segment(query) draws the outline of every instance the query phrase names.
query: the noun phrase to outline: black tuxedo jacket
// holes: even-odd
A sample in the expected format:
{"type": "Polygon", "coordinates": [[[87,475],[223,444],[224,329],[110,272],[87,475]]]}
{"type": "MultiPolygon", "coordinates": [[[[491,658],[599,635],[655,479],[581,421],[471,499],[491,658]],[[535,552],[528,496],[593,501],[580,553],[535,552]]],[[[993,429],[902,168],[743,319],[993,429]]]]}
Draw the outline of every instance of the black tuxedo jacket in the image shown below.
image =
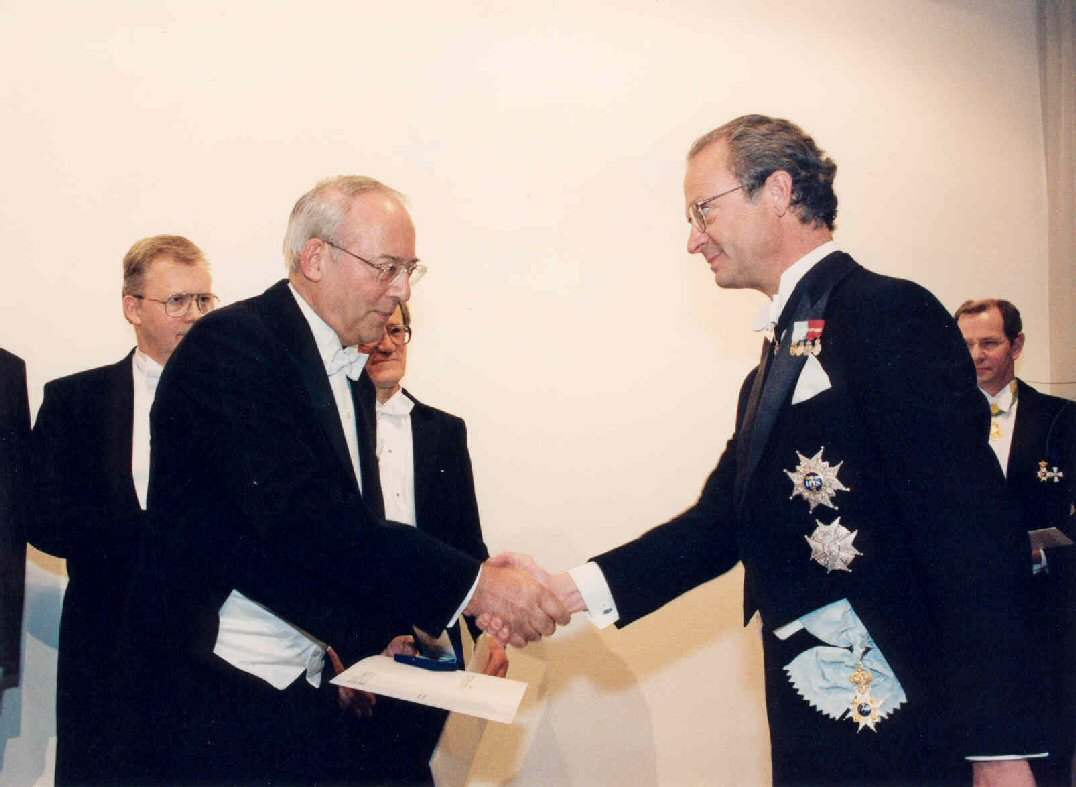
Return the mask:
{"type": "MultiPolygon", "coordinates": [[[[402,392],[415,403],[411,416],[416,524],[419,529],[480,561],[490,556],[482,535],[465,423],[461,418],[421,403],[406,389],[402,392]]],[[[365,730],[364,763],[384,783],[424,783],[430,780],[428,764],[447,717],[447,711],[381,697],[365,730]]],[[[351,656],[355,658],[379,652],[393,636],[409,631],[394,628],[390,617],[385,621],[369,621],[359,638],[366,650],[351,656]]],[[[458,653],[462,653],[458,626],[453,626],[448,632],[458,653]]],[[[479,634],[477,627],[468,619],[472,637],[479,634]]]]}
{"type": "Polygon", "coordinates": [[[26,536],[25,530],[30,501],[27,488],[26,465],[30,425],[25,364],[16,356],[0,348],[0,690],[19,685],[21,636],[24,589],[26,536]]]}
{"type": "MultiPolygon", "coordinates": [[[[1041,393],[1019,380],[1016,418],[1007,469],[1007,484],[1022,514],[1023,527],[1029,530],[1055,526],[1076,542],[1076,521],[1072,513],[1076,495],[1076,402],[1041,393]]],[[[1031,619],[1034,625],[1033,640],[1044,661],[1041,675],[1048,691],[1043,703],[1049,736],[1050,762],[1032,762],[1040,783],[1068,783],[1076,737],[1076,546],[1046,549],[1048,570],[1037,575],[1032,582],[1035,608],[1031,619]]]]}
{"type": "Polygon", "coordinates": [[[414,458],[416,522],[419,529],[480,561],[490,556],[482,535],[471,462],[467,444],[466,423],[458,417],[420,402],[405,389],[403,393],[415,402],[411,417],[414,458]]]}
{"type": "MultiPolygon", "coordinates": [[[[1029,530],[1057,526],[1071,538],[1076,539],[1071,512],[1076,495],[1076,403],[1067,399],[1043,394],[1022,381],[1018,381],[1018,404],[1006,475],[1008,485],[1020,507],[1024,522],[1029,530]],[[1039,467],[1045,461],[1045,468],[1039,467]]],[[[1060,558],[1073,549],[1048,550],[1048,563],[1053,556],[1060,558]]]]}
{"type": "Polygon", "coordinates": [[[37,549],[66,559],[69,581],[64,597],[60,629],[57,684],[57,783],[85,780],[105,780],[109,760],[104,746],[113,722],[113,678],[123,672],[116,656],[126,598],[145,514],[140,507],[132,478],[133,371],[130,353],[120,362],[48,382],[32,434],[32,463],[37,510],[29,531],[29,540],[37,549]]]}
{"type": "MultiPolygon", "coordinates": [[[[330,387],[312,332],[283,280],[261,295],[214,312],[196,324],[170,360],[159,385],[151,418],[153,442],[149,498],[150,520],[143,543],[131,606],[131,628],[144,654],[173,661],[206,659],[216,639],[218,609],[233,588],[300,628],[329,644],[348,641],[350,632],[373,610],[392,610],[403,631],[412,624],[438,631],[459,605],[478,574],[479,562],[410,526],[384,521],[366,506],[356,483],[330,387]]],[[[372,412],[359,409],[360,440],[370,441],[372,412]]],[[[377,487],[376,473],[363,467],[364,488],[377,487]]]]}
{"type": "Polygon", "coordinates": [[[767,689],[775,780],[861,781],[938,776],[941,768],[912,766],[953,756],[1042,752],[1025,689],[1028,676],[1021,661],[1028,582],[1026,543],[985,438],[988,413],[964,345],[951,317],[929,293],[912,283],[872,274],[843,253],[834,253],[813,267],[795,288],[777,326],[779,346],[768,371],[750,432],[743,424],[757,369],[742,386],[736,431],[693,508],[634,541],[596,558],[611,588],[623,626],[743,562],[747,618],[758,608],[767,633],[831,602],[847,598],[906,690],[909,700],[872,732],[857,733],[849,719],[834,721],[806,706],[770,655],[787,643],[799,652],[817,643],[804,631],[783,644],[767,634],[767,689]],[[809,357],[790,353],[795,323],[824,319],[819,361],[830,387],[794,405],[791,398],[809,357]],[[829,570],[812,560],[807,536],[837,519],[856,534],[851,571],[829,570]],[[846,488],[812,510],[788,474],[819,451],[846,488]]]}

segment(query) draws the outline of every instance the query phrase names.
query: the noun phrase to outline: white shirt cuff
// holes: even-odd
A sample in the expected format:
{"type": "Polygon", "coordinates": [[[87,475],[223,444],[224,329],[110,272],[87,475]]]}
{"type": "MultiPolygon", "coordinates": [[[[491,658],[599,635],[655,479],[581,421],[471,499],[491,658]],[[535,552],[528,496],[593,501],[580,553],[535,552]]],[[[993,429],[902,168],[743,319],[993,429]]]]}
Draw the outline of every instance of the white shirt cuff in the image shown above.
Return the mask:
{"type": "Polygon", "coordinates": [[[479,571],[470,589],[464,598],[461,604],[454,614],[450,618],[444,627],[446,629],[453,625],[463,613],[464,609],[467,607],[476,591],[481,575],[481,565],[479,571]]]}
{"type": "Polygon", "coordinates": [[[965,760],[973,762],[982,762],[1010,760],[1033,759],[1043,758],[1049,755],[1045,752],[1041,753],[1020,755],[1003,755],[981,756],[966,756],[965,760]]]}
{"type": "Polygon", "coordinates": [[[588,562],[572,569],[568,572],[578,589],[586,606],[588,615],[591,621],[597,628],[602,629],[614,623],[620,618],[608,584],[599,566],[593,562],[588,562]]]}

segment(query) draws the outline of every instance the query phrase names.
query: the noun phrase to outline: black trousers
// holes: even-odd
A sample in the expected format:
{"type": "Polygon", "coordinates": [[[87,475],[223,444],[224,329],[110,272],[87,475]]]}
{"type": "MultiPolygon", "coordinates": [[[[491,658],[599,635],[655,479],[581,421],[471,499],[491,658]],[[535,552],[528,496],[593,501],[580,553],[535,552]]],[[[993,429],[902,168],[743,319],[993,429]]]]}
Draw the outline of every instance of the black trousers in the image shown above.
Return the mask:
{"type": "Polygon", "coordinates": [[[131,744],[125,755],[128,782],[142,784],[245,785],[368,784],[363,720],[346,723],[336,699],[336,688],[324,682],[320,689],[309,684],[304,673],[282,691],[212,655],[209,659],[162,675],[162,690],[156,702],[141,700],[141,729],[128,730],[126,738],[131,744]]]}

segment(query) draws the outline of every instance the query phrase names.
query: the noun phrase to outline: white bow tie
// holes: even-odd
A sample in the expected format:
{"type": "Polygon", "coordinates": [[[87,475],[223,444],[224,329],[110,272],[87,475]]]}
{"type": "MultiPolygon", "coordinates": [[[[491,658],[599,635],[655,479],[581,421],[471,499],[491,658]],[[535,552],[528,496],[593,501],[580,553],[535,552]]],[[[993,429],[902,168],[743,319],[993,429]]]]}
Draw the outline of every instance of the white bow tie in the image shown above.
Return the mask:
{"type": "Polygon", "coordinates": [[[403,417],[410,414],[414,406],[414,402],[404,394],[399,392],[394,395],[385,403],[377,402],[377,413],[395,417],[403,417]]]}
{"type": "Polygon", "coordinates": [[[344,370],[347,377],[352,380],[357,380],[361,373],[367,356],[359,352],[355,346],[349,346],[337,350],[328,365],[327,372],[330,377],[344,370]]]}

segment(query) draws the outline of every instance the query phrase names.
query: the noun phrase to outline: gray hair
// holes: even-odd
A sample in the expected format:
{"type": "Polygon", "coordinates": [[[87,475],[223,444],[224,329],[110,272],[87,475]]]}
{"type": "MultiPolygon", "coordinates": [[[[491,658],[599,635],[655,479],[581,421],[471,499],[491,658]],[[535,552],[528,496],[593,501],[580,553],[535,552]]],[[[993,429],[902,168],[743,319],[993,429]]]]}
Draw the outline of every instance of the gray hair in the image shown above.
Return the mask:
{"type": "Polygon", "coordinates": [[[283,244],[284,259],[290,274],[299,270],[303,250],[310,238],[319,238],[339,243],[338,231],[353,200],[363,193],[374,191],[384,192],[403,202],[404,198],[402,194],[373,178],[362,176],[338,176],[322,180],[296,202],[291,212],[283,244]]]}
{"type": "Polygon", "coordinates": [[[715,143],[724,142],[728,145],[730,170],[743,186],[746,193],[752,200],[772,173],[779,170],[787,171],[793,180],[792,209],[802,223],[834,230],[837,211],[837,198],[832,185],[838,167],[801,128],[787,120],[754,114],[741,116],[702,136],[692,146],[688,155],[688,161],[715,143]]]}

